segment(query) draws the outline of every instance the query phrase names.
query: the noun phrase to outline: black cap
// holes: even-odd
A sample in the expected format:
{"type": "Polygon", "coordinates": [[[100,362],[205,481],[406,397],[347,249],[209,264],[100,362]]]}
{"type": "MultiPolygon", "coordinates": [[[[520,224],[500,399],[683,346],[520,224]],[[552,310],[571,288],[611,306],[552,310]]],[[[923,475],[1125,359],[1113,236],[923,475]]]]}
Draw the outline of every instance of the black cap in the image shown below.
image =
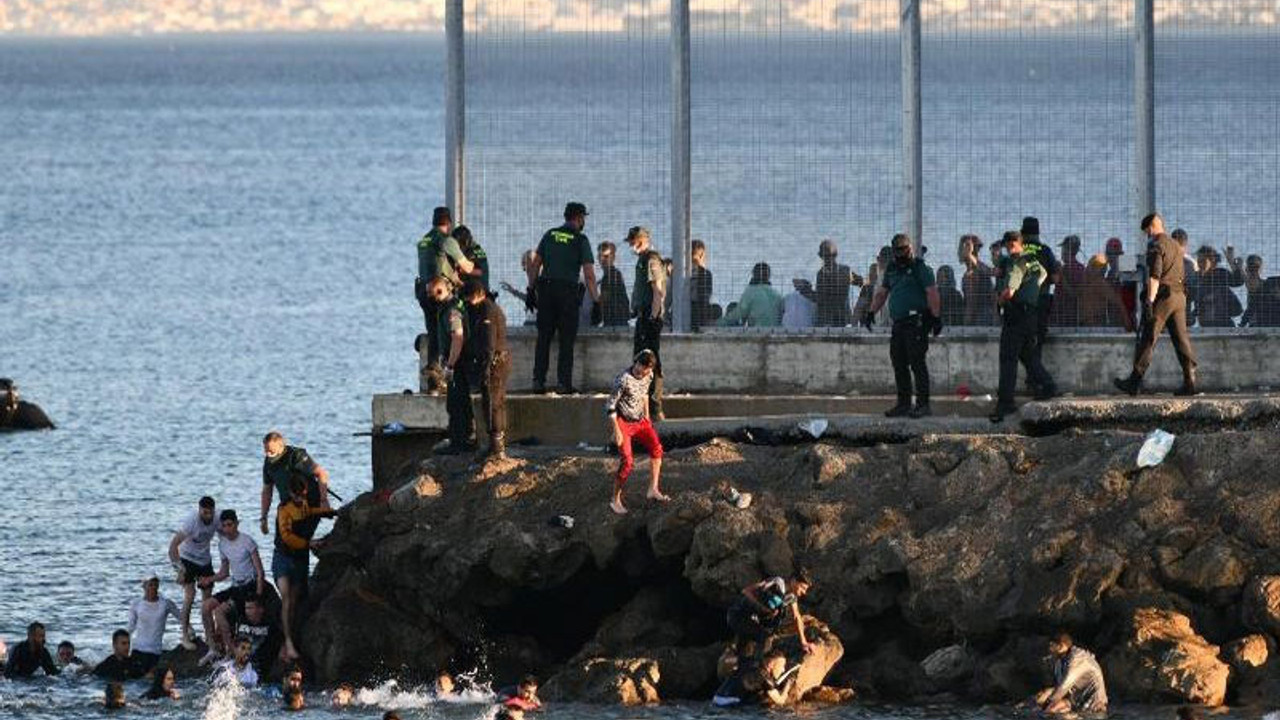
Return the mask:
{"type": "Polygon", "coordinates": [[[564,212],[564,217],[568,219],[579,216],[587,216],[589,213],[586,207],[583,203],[570,201],[566,204],[564,212]]]}
{"type": "Polygon", "coordinates": [[[1039,235],[1040,233],[1039,223],[1037,218],[1033,216],[1027,216],[1023,218],[1020,233],[1023,235],[1039,235]]]}
{"type": "Polygon", "coordinates": [[[437,226],[445,222],[452,222],[451,211],[446,207],[441,206],[434,208],[432,216],[432,222],[433,226],[437,226]]]}

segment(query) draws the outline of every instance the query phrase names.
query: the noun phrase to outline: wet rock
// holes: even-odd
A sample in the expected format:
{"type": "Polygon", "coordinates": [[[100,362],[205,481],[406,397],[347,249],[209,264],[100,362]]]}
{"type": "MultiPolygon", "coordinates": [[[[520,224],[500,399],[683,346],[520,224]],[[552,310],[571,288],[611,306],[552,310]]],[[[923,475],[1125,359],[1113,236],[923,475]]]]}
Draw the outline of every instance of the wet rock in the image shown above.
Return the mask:
{"type": "Polygon", "coordinates": [[[926,676],[932,681],[939,683],[948,684],[967,679],[972,674],[974,667],[973,659],[965,647],[960,645],[952,645],[935,651],[921,661],[920,665],[926,676]]]}
{"type": "Polygon", "coordinates": [[[648,658],[611,659],[607,658],[590,658],[574,662],[550,679],[542,688],[542,695],[551,700],[630,706],[655,704],[660,701],[659,688],[661,675],[658,663],[648,658]]]}
{"type": "Polygon", "coordinates": [[[1270,654],[1268,640],[1264,635],[1254,634],[1233,641],[1225,646],[1223,650],[1223,659],[1236,669],[1241,670],[1261,667],[1267,663],[1270,654]]]}
{"type": "Polygon", "coordinates": [[[1242,620],[1246,627],[1268,633],[1274,638],[1280,636],[1280,576],[1270,575],[1257,577],[1249,583],[1244,592],[1242,600],[1242,620]]]}
{"type": "Polygon", "coordinates": [[[1141,608],[1133,612],[1125,632],[1124,643],[1108,655],[1103,671],[1122,697],[1142,702],[1172,701],[1199,704],[1215,707],[1223,704],[1226,696],[1229,667],[1218,659],[1219,648],[1211,644],[1195,633],[1187,616],[1173,611],[1141,608]]]}
{"type": "Polygon", "coordinates": [[[812,689],[803,695],[803,702],[830,705],[838,705],[852,703],[858,696],[852,688],[834,687],[824,685],[812,689]]]}

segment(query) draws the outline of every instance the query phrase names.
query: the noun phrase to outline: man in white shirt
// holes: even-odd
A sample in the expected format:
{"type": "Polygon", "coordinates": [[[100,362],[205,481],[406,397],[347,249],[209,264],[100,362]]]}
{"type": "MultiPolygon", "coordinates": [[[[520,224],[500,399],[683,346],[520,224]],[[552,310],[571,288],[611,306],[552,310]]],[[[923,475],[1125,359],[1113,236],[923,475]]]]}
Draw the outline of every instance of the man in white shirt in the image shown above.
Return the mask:
{"type": "Polygon", "coordinates": [[[211,662],[220,655],[219,649],[230,653],[234,616],[243,616],[245,600],[249,597],[263,595],[265,588],[265,575],[257,544],[249,535],[239,532],[237,515],[234,510],[226,509],[220,515],[220,535],[218,544],[221,561],[220,570],[214,575],[200,579],[198,584],[207,592],[218,582],[230,578],[231,586],[206,599],[202,606],[202,619],[206,628],[216,628],[217,636],[209,639],[210,650],[204,661],[211,662]]]}
{"type": "Polygon", "coordinates": [[[250,661],[251,657],[252,643],[249,637],[241,636],[236,639],[233,657],[219,663],[214,675],[214,686],[221,686],[237,683],[245,688],[252,688],[257,686],[259,679],[256,671],[250,661]]]}
{"type": "Polygon", "coordinates": [[[131,602],[128,614],[128,631],[132,639],[132,655],[135,662],[146,672],[150,672],[158,663],[164,649],[163,638],[167,617],[171,616],[175,619],[181,620],[178,609],[174,602],[159,595],[160,582],[158,574],[153,573],[143,581],[144,596],[131,602]]]}
{"type": "MultiPolygon", "coordinates": [[[[192,650],[196,647],[191,637],[190,616],[194,601],[197,582],[202,578],[214,575],[210,550],[210,542],[219,530],[214,518],[215,502],[211,497],[205,496],[200,499],[197,511],[184,518],[179,528],[174,534],[169,547],[169,560],[178,573],[178,582],[184,587],[184,598],[181,621],[182,636],[180,642],[185,649],[192,650]]],[[[208,600],[212,591],[206,586],[202,591],[202,600],[208,600]]],[[[205,635],[211,635],[212,627],[205,626],[205,635]]]]}

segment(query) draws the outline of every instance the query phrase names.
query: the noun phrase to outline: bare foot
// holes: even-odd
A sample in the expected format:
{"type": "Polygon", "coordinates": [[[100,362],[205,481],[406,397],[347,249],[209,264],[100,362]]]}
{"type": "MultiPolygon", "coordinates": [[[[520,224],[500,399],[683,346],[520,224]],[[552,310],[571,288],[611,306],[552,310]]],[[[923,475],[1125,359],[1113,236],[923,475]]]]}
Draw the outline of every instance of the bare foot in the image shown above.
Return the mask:
{"type": "Polygon", "coordinates": [[[663,503],[668,502],[672,499],[668,496],[663,494],[659,491],[651,491],[647,495],[648,499],[653,501],[663,503]]]}
{"type": "Polygon", "coordinates": [[[628,510],[624,507],[619,499],[613,499],[609,505],[610,509],[615,513],[619,515],[623,515],[628,513],[628,510]]]}

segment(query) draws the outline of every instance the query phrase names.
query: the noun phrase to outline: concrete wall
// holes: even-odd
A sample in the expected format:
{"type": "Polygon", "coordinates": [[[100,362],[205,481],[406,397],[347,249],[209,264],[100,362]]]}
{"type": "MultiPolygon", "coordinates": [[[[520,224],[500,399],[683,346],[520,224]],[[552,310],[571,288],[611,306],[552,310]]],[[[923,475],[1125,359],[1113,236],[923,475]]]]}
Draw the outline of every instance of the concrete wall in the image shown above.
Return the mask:
{"type": "MultiPolygon", "coordinates": [[[[698,334],[665,336],[662,340],[662,359],[669,392],[748,392],[766,394],[891,394],[894,390],[892,369],[888,358],[888,332],[869,334],[847,330],[822,334],[777,334],[761,331],[720,331],[698,334]]],[[[1280,387],[1280,333],[1202,331],[1193,335],[1203,389],[1215,391],[1280,387]]],[[[1113,392],[1110,378],[1129,374],[1135,343],[1132,334],[1053,334],[1044,349],[1045,364],[1065,393],[1106,394],[1113,392]]],[[[998,332],[968,331],[945,332],[930,348],[929,364],[936,396],[952,393],[963,383],[977,394],[994,392],[998,369],[998,332]]],[[[576,347],[574,381],[581,390],[606,389],[618,371],[628,364],[632,355],[631,333],[593,331],[580,334],[576,347]]],[[[511,329],[508,336],[514,361],[510,389],[517,392],[530,389],[536,332],[524,327],[511,329]]],[[[1148,387],[1170,390],[1181,383],[1181,374],[1171,345],[1165,336],[1157,345],[1154,364],[1147,377],[1148,387]]],[[[555,351],[553,343],[549,384],[555,385],[555,351]]]]}

